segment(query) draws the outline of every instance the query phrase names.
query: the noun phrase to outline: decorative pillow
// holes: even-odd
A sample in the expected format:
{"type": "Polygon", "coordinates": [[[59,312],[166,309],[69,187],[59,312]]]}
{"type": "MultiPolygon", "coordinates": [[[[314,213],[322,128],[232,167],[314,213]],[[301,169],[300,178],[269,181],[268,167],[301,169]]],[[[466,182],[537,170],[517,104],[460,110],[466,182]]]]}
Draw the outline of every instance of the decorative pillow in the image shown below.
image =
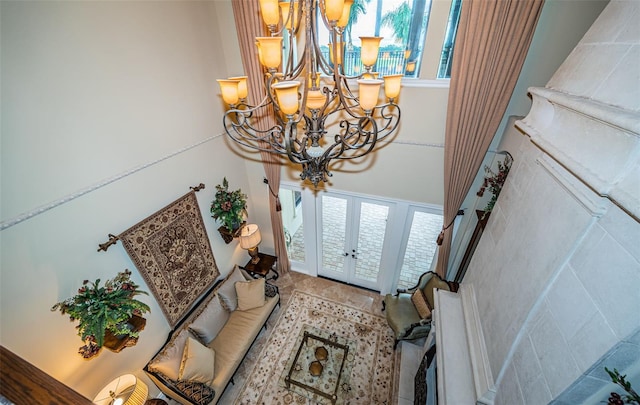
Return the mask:
{"type": "Polygon", "coordinates": [[[275,297],[278,293],[278,289],[276,286],[266,283],[265,284],[265,297],[275,297]]]}
{"type": "Polygon", "coordinates": [[[263,306],[265,303],[265,278],[259,278],[251,281],[239,281],[235,283],[235,287],[238,299],[238,305],[237,309],[243,311],[263,306]]]}
{"type": "Polygon", "coordinates": [[[449,287],[448,283],[440,278],[437,274],[433,274],[427,282],[425,286],[422,290],[425,295],[428,304],[431,309],[433,309],[434,298],[434,294],[433,289],[439,289],[449,291],[449,287]]]}
{"type": "Polygon", "coordinates": [[[161,373],[171,379],[176,380],[178,379],[181,363],[187,339],[190,335],[188,329],[183,329],[169,342],[167,344],[164,350],[148,365],[148,370],[161,373]]]}
{"type": "Polygon", "coordinates": [[[238,300],[234,284],[238,281],[246,281],[240,270],[236,265],[230,273],[221,284],[218,290],[218,297],[222,305],[226,310],[230,312],[234,311],[237,307],[237,302],[238,300]]]}
{"type": "Polygon", "coordinates": [[[199,382],[193,381],[175,381],[175,387],[184,394],[189,397],[192,402],[198,405],[207,405],[214,399],[215,395],[214,389],[207,385],[199,382]]]}
{"type": "Polygon", "coordinates": [[[431,310],[428,304],[425,296],[422,290],[418,289],[411,295],[411,299],[421,319],[425,319],[431,317],[431,310]]]}
{"type": "Polygon", "coordinates": [[[210,300],[205,309],[194,321],[189,327],[192,333],[203,343],[207,345],[216,337],[227,321],[229,317],[229,313],[222,306],[219,300],[214,297],[214,298],[210,300]]]}
{"type": "Polygon", "coordinates": [[[188,337],[185,347],[179,373],[178,380],[186,380],[200,382],[208,385],[212,384],[214,377],[214,372],[215,352],[211,349],[203,345],[193,338],[188,337]]]}

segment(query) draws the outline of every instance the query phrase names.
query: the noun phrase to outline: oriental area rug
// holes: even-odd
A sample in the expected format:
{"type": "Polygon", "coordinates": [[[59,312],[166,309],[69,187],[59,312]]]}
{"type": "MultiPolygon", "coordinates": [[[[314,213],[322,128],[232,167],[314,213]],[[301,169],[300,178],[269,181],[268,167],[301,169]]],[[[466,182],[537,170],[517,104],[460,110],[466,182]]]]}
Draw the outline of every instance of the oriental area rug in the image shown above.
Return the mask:
{"type": "Polygon", "coordinates": [[[214,258],[194,190],[192,191],[122,233],[118,236],[125,249],[154,295],[172,328],[184,315],[204,292],[212,285],[220,274],[214,258]]]}
{"type": "Polygon", "coordinates": [[[234,404],[392,404],[393,386],[396,357],[393,347],[394,337],[384,317],[297,290],[292,295],[284,311],[280,314],[273,331],[264,345],[255,366],[247,378],[234,404]]]}

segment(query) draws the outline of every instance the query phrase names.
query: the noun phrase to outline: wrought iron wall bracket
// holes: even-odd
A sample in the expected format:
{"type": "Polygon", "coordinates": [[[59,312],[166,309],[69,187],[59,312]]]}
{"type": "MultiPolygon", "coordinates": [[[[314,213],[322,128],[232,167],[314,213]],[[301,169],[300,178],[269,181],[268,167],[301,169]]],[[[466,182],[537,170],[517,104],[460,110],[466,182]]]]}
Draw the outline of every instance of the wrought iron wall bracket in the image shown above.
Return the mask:
{"type": "MultiPolygon", "coordinates": [[[[98,246],[100,247],[96,250],[99,252],[102,251],[106,252],[108,248],[112,245],[116,244],[119,239],[119,236],[111,234],[108,234],[108,241],[100,244],[98,246]]],[[[197,192],[205,188],[205,184],[204,183],[200,183],[196,186],[188,187],[195,192],[197,192]]]]}

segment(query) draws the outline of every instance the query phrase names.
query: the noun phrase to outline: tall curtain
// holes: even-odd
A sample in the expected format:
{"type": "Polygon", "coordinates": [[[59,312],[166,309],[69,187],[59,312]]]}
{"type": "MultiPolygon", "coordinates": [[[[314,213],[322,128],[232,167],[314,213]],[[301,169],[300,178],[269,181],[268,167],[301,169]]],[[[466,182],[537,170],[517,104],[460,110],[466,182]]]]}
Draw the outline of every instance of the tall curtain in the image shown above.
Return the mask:
{"type": "Polygon", "coordinates": [[[439,238],[440,243],[437,266],[437,274],[446,276],[452,241],[452,225],[474,179],[508,105],[530,45],[544,0],[463,0],[453,59],[446,126],[444,166],[444,181],[445,189],[443,230],[439,238]]]}
{"type": "MultiPolygon", "coordinates": [[[[233,9],[242,60],[245,72],[248,77],[249,101],[250,105],[256,105],[265,97],[265,90],[263,84],[263,69],[258,60],[255,38],[261,36],[266,36],[266,30],[260,15],[258,0],[233,0],[233,9]]],[[[262,151],[261,156],[269,190],[269,202],[275,252],[278,258],[277,265],[278,271],[282,273],[288,272],[290,268],[290,263],[288,258],[284,236],[284,229],[280,209],[279,193],[281,169],[277,158],[274,154],[262,151]]],[[[260,129],[268,129],[276,124],[272,108],[266,108],[257,112],[256,116],[260,117],[259,125],[260,129]]]]}

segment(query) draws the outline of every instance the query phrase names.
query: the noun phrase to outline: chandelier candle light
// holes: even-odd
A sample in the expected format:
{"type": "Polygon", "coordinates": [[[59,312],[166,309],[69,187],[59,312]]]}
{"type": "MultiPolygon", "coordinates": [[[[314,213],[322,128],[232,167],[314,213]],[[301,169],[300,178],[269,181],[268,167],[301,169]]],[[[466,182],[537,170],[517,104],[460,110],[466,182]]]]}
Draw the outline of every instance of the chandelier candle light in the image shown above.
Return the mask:
{"type": "Polygon", "coordinates": [[[294,1],[260,0],[261,15],[272,36],[256,38],[258,57],[266,71],[264,77],[266,96],[257,106],[247,104],[247,76],[218,80],[223,99],[229,106],[223,120],[226,133],[236,142],[242,146],[287,156],[292,163],[302,165],[301,180],[309,179],[317,188],[318,182],[326,182],[331,174],[329,165],[332,159],[344,160],[362,157],[373,150],[377,142],[395,132],[400,121],[400,110],[395,101],[399,94],[402,75],[389,75],[380,80],[372,69],[377,62],[381,37],[361,37],[361,56],[364,72],[358,76],[346,76],[343,65],[344,35],[353,0],[304,0],[294,1]],[[329,30],[329,61],[322,54],[318,36],[319,22],[329,30]],[[268,106],[273,106],[276,125],[266,129],[258,123],[259,117],[265,116],[268,106]],[[387,103],[378,104],[380,89],[383,83],[387,103]],[[281,71],[283,53],[287,54],[286,62],[281,71]]]}

